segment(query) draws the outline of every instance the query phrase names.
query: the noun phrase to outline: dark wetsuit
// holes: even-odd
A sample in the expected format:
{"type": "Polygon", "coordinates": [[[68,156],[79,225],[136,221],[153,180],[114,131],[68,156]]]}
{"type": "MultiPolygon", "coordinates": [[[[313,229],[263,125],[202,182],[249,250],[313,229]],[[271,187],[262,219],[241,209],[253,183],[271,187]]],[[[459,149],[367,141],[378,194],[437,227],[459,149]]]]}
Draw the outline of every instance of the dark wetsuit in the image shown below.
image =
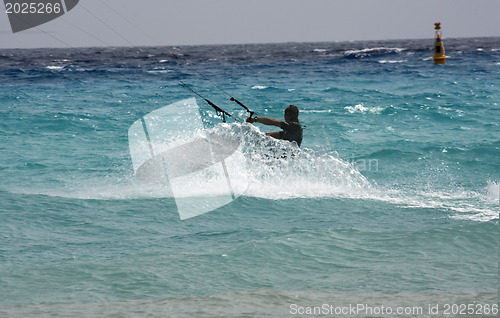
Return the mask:
{"type": "Polygon", "coordinates": [[[299,147],[300,147],[302,140],[303,135],[303,131],[302,127],[299,122],[281,122],[280,126],[282,130],[280,134],[281,139],[291,141],[295,141],[299,147]]]}

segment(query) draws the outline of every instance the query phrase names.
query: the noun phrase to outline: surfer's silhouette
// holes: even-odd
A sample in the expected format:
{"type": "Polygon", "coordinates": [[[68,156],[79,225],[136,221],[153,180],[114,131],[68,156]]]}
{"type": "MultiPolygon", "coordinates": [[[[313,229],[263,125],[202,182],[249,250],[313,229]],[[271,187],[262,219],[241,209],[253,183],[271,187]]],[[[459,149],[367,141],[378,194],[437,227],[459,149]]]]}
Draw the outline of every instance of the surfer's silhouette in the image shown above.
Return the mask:
{"type": "Polygon", "coordinates": [[[299,121],[298,117],[299,113],[299,109],[294,105],[290,105],[285,109],[284,113],[284,117],[285,121],[280,121],[276,119],[264,117],[248,117],[245,122],[253,123],[257,122],[265,125],[276,126],[282,129],[281,131],[273,132],[266,132],[266,135],[274,138],[279,139],[287,140],[291,142],[296,142],[299,147],[300,147],[302,141],[303,133],[303,129],[299,121]]]}

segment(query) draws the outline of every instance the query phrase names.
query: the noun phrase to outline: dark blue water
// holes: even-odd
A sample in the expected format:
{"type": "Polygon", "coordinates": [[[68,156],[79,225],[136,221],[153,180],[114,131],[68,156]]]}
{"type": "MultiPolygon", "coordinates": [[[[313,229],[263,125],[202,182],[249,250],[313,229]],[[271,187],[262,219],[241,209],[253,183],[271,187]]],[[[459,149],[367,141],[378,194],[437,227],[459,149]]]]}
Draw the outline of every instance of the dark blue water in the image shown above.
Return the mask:
{"type": "MultiPolygon", "coordinates": [[[[42,316],[105,316],[116,315],[172,317],[215,316],[289,316],[296,307],[359,303],[390,306],[423,306],[427,312],[429,304],[468,303],[494,304],[498,292],[498,224],[500,183],[500,38],[446,39],[447,65],[434,65],[429,59],[432,43],[423,40],[142,48],[0,50],[0,177],[0,312],[8,317],[42,316]],[[273,163],[249,162],[250,182],[247,192],[231,203],[209,213],[181,222],[172,194],[167,189],[139,181],[134,177],[127,136],[128,128],[143,115],[194,94],[178,85],[181,80],[237,118],[244,119],[247,113],[218,88],[238,98],[261,117],[282,118],[284,108],[290,103],[299,106],[301,123],[306,126],[302,146],[305,156],[289,167],[278,161],[273,163]],[[182,57],[173,59],[170,50],[182,57]]],[[[208,104],[198,99],[205,123],[214,127],[221,122],[208,104]]],[[[262,132],[274,128],[256,124],[262,132]]]]}

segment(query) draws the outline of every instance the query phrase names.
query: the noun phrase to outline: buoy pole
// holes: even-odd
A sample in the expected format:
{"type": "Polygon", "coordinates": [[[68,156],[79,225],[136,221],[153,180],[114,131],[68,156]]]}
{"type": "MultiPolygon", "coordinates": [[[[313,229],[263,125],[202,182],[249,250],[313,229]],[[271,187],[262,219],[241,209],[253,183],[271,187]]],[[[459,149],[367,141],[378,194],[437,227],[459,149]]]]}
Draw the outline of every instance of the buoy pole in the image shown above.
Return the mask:
{"type": "Polygon", "coordinates": [[[435,23],[435,35],[434,50],[434,54],[432,58],[434,61],[434,65],[441,64],[445,64],[445,59],[450,57],[445,55],[445,51],[443,41],[441,37],[441,28],[440,23],[435,23]]]}

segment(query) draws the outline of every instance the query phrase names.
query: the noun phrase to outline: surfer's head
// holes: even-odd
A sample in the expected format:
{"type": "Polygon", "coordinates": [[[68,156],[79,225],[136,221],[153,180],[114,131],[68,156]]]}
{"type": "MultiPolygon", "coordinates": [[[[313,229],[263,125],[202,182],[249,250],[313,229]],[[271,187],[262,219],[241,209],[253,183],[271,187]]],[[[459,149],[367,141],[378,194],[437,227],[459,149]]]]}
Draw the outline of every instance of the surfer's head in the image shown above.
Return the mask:
{"type": "Polygon", "coordinates": [[[299,111],[297,107],[293,105],[291,105],[285,109],[284,113],[285,121],[288,122],[298,122],[298,119],[299,111]]]}

